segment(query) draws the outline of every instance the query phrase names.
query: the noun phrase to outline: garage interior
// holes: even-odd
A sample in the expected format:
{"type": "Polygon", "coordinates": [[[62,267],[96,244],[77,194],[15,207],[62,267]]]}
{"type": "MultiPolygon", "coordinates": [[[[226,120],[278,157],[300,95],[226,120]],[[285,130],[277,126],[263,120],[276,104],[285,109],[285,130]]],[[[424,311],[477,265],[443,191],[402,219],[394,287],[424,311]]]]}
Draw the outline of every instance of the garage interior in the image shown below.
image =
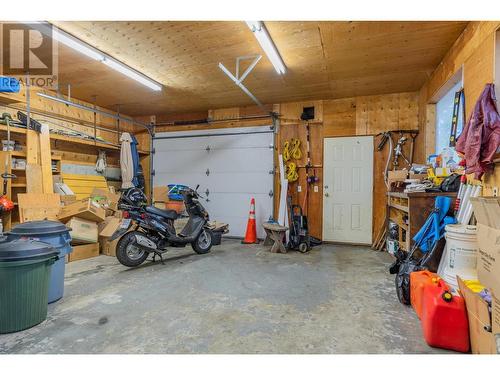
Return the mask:
{"type": "Polygon", "coordinates": [[[4,191],[0,199],[3,234],[0,248],[0,354],[436,354],[450,353],[495,354],[500,352],[500,302],[494,295],[500,287],[500,248],[496,240],[500,234],[500,172],[500,119],[495,98],[500,96],[500,21],[63,21],[15,23],[2,21],[4,59],[0,97],[1,168],[4,191]],[[33,52],[43,64],[58,68],[47,75],[25,65],[6,69],[6,33],[10,32],[10,64],[24,53],[14,36],[31,31],[43,42],[33,52]]]}

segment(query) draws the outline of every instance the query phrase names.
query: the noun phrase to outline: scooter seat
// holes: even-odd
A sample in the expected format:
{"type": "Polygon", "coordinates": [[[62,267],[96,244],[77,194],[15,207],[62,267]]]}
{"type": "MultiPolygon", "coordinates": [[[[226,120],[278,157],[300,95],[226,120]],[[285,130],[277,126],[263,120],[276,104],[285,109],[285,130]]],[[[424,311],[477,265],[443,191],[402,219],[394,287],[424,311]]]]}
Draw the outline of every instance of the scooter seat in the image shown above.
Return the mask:
{"type": "Polygon", "coordinates": [[[147,206],[145,210],[149,213],[160,216],[164,218],[173,220],[177,219],[178,215],[176,211],[174,210],[165,210],[152,206],[147,206]]]}

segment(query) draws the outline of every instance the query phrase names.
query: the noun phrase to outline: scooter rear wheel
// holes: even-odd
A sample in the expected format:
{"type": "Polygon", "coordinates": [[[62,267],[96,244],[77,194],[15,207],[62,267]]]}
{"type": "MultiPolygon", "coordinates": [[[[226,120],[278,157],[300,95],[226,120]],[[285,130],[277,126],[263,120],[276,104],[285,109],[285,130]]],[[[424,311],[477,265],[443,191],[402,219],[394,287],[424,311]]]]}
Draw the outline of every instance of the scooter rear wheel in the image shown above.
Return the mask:
{"type": "Polygon", "coordinates": [[[194,251],[198,254],[205,254],[209,252],[212,246],[213,241],[213,237],[211,231],[207,229],[203,229],[203,231],[199,234],[197,238],[191,245],[194,251]]]}
{"type": "Polygon", "coordinates": [[[116,248],[116,256],[120,263],[125,266],[130,267],[136,267],[143,263],[146,259],[148,257],[149,253],[142,249],[137,246],[136,241],[135,235],[135,231],[132,231],[125,234],[119,241],[116,248]]]}

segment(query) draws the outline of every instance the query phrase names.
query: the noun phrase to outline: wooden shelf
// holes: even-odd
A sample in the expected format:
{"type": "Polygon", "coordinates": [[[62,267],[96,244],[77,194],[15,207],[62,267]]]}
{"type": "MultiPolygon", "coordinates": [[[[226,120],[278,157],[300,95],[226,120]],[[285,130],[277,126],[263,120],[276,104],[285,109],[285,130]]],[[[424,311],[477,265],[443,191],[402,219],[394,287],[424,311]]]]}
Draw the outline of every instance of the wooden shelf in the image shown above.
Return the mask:
{"type": "MultiPolygon", "coordinates": [[[[84,145],[92,147],[96,149],[105,149],[109,151],[113,151],[120,152],[120,147],[116,145],[98,141],[83,139],[78,138],[65,135],[55,134],[51,133],[50,136],[51,140],[54,140],[60,142],[66,142],[71,144],[84,145]]],[[[10,132],[12,133],[23,134],[27,133],[26,129],[10,126],[10,132]]],[[[0,123],[0,131],[7,132],[7,126],[0,123]]],[[[138,150],[139,155],[147,155],[150,153],[148,151],[138,150]]]]}
{"type": "Polygon", "coordinates": [[[399,205],[394,203],[389,203],[390,206],[394,208],[408,213],[409,212],[409,208],[406,206],[399,205]]]}

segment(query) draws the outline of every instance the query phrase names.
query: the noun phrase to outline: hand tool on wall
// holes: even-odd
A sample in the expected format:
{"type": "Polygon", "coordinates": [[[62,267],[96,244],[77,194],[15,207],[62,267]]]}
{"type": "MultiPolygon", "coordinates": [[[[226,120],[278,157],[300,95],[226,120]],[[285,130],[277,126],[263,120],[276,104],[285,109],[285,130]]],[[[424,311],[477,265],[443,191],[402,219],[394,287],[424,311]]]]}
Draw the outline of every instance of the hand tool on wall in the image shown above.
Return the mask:
{"type": "Polygon", "coordinates": [[[462,108],[462,118],[465,119],[465,98],[464,89],[462,88],[455,93],[453,109],[452,120],[449,145],[451,147],[455,147],[456,143],[458,126],[459,114],[459,110],[461,106],[462,108]],[[462,103],[463,106],[459,105],[462,103]]]}

